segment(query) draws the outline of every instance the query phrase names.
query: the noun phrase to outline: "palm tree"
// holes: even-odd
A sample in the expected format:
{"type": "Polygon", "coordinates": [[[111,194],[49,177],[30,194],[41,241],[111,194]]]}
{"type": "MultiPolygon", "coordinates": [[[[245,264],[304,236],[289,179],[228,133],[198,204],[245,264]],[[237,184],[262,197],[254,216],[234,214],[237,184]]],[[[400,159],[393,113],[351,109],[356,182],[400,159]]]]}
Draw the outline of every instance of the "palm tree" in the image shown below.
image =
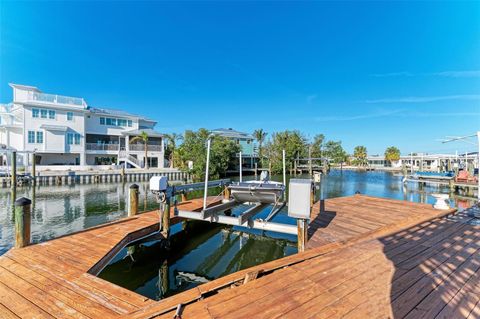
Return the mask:
{"type": "Polygon", "coordinates": [[[148,156],[147,158],[148,152],[148,138],[149,140],[148,134],[144,131],[142,131],[140,135],[135,137],[130,140],[130,144],[134,143],[138,141],[142,141],[144,144],[144,148],[145,152],[144,156],[145,160],[144,168],[146,169],[150,168],[148,166],[148,156]]]}
{"type": "Polygon", "coordinates": [[[367,162],[368,164],[367,157],[367,148],[364,146],[356,146],[354,149],[354,153],[353,155],[355,159],[355,163],[359,166],[366,166],[367,162]]]}
{"type": "Polygon", "coordinates": [[[253,133],[254,138],[257,140],[259,146],[258,151],[258,155],[261,161],[263,160],[262,155],[262,145],[268,133],[264,132],[263,129],[257,129],[259,130],[255,130],[253,133]]]}
{"type": "Polygon", "coordinates": [[[174,166],[174,156],[176,149],[176,142],[182,140],[183,138],[184,137],[180,134],[176,133],[173,133],[169,134],[165,134],[165,139],[169,140],[168,141],[168,147],[170,147],[170,151],[171,151],[169,159],[170,163],[170,168],[173,168],[174,166]]]}
{"type": "Polygon", "coordinates": [[[384,155],[385,155],[385,160],[389,161],[390,163],[394,161],[398,161],[400,158],[400,150],[396,147],[392,146],[387,148],[384,155]]]}

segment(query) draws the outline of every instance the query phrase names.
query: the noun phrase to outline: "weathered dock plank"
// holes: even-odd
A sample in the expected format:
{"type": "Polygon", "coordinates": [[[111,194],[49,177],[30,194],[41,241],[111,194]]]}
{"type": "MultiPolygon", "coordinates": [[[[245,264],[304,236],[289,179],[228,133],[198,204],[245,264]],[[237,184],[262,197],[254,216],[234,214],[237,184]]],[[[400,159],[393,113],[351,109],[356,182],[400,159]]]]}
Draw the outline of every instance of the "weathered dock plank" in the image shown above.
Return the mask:
{"type": "MultiPolygon", "coordinates": [[[[478,288],[480,284],[480,227],[468,224],[469,217],[464,213],[457,214],[455,218],[444,217],[454,211],[436,211],[429,205],[358,195],[327,200],[314,206],[309,231],[308,251],[293,255],[231,274],[158,302],[152,300],[93,276],[108,258],[112,256],[128,242],[158,229],[158,213],[150,212],[40,244],[12,250],[0,258],[0,318],[37,318],[172,318],[179,303],[184,304],[182,318],[349,318],[392,318],[477,317],[480,312],[478,288]],[[259,273],[256,279],[243,283],[245,275],[259,273]]],[[[201,210],[201,199],[184,203],[184,210],[201,210]]]]}

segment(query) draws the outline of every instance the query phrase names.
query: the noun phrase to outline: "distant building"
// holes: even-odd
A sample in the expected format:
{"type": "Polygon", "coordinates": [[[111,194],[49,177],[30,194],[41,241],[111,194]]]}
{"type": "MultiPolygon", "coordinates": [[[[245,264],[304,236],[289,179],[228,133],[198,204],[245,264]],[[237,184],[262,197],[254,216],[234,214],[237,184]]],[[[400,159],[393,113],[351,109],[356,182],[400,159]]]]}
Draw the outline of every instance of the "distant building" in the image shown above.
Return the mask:
{"type": "Polygon", "coordinates": [[[474,152],[463,154],[424,154],[420,153],[409,155],[401,155],[399,160],[391,163],[385,159],[384,155],[371,155],[367,157],[369,167],[376,168],[393,168],[399,169],[404,166],[409,170],[420,171],[443,171],[455,168],[459,168],[461,169],[467,166],[466,162],[472,167],[478,167],[478,153],[474,152]]]}
{"type": "MultiPolygon", "coordinates": [[[[258,157],[258,153],[257,146],[255,142],[255,138],[251,134],[238,131],[231,128],[217,128],[210,132],[218,136],[222,136],[230,139],[234,141],[241,146],[242,157],[243,163],[242,167],[245,169],[253,169],[258,157]]],[[[231,167],[233,171],[234,170],[238,171],[238,160],[239,154],[236,155],[237,159],[235,164],[231,167]]]]}
{"type": "MultiPolygon", "coordinates": [[[[70,97],[43,93],[37,87],[14,84],[10,84],[13,90],[13,101],[6,105],[0,105],[0,146],[5,150],[17,150],[20,163],[27,164],[29,153],[35,152],[37,165],[57,165],[80,166],[108,165],[125,163],[133,167],[142,167],[145,161],[144,154],[144,146],[142,141],[138,141],[132,144],[130,140],[144,131],[149,135],[147,159],[150,167],[163,167],[164,163],[163,135],[153,129],[157,121],[142,116],[120,111],[89,106],[83,98],[70,97]]],[[[0,166],[8,161],[4,153],[0,166]]]]}

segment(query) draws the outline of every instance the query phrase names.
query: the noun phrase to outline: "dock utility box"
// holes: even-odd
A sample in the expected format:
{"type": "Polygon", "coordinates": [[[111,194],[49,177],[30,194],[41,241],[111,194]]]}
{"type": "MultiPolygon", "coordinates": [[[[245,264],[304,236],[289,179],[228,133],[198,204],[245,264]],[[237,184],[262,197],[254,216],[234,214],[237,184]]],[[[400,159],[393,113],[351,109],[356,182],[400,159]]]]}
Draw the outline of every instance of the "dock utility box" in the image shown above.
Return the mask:
{"type": "Polygon", "coordinates": [[[289,185],[288,196],[288,216],[299,219],[310,219],[311,192],[312,190],[312,180],[308,179],[290,179],[289,185]]]}
{"type": "Polygon", "coordinates": [[[150,191],[155,192],[164,192],[167,190],[168,186],[168,178],[165,176],[154,176],[150,178],[149,187],[150,187],[150,191]]]}

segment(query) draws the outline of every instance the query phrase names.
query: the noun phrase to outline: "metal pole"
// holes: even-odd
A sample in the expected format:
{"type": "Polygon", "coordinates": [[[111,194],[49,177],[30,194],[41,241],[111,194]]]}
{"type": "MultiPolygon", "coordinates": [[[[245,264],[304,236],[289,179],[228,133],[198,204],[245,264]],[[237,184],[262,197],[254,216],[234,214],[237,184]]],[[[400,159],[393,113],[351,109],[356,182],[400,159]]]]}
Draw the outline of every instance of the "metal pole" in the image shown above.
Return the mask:
{"type": "Polygon", "coordinates": [[[308,152],[309,156],[309,174],[311,177],[313,173],[312,170],[312,165],[311,150],[311,144],[309,147],[309,154],[308,152]]]}
{"type": "Polygon", "coordinates": [[[206,164],[205,181],[204,190],[203,209],[205,210],[207,207],[207,200],[208,184],[209,166],[210,152],[211,140],[212,139],[208,138],[207,143],[207,155],[206,164]]]}
{"type": "Polygon", "coordinates": [[[243,179],[242,161],[242,152],[239,152],[239,179],[241,183],[243,179]]]}
{"type": "Polygon", "coordinates": [[[283,149],[282,152],[283,169],[283,184],[286,185],[286,171],[285,154],[285,149],[283,149]]]}

